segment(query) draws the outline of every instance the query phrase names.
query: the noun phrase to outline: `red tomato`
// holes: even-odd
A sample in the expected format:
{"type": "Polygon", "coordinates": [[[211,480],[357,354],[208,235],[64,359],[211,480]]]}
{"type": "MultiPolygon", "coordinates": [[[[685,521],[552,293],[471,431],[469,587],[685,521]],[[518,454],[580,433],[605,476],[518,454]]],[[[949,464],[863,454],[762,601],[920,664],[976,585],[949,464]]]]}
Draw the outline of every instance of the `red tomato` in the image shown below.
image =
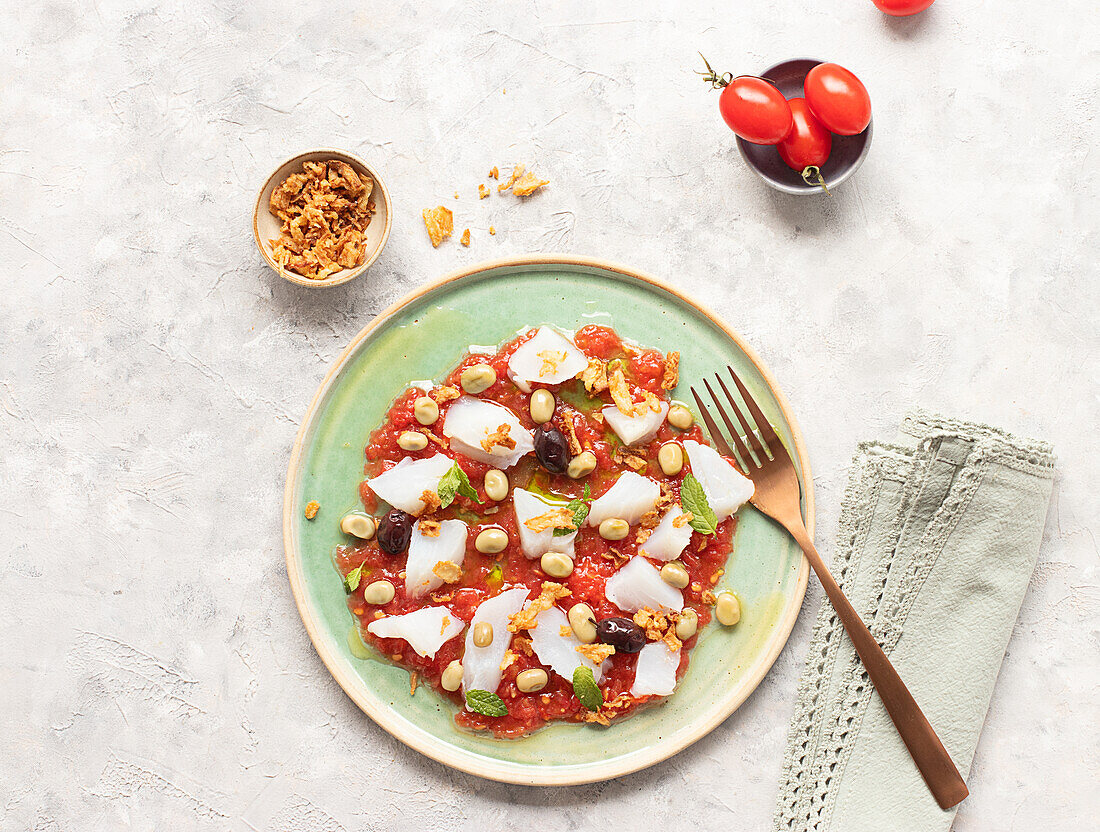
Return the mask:
{"type": "Polygon", "coordinates": [[[906,16],[918,13],[930,7],[935,0],[873,0],[874,4],[882,11],[893,16],[906,16]]]}
{"type": "Polygon", "coordinates": [[[793,117],[793,127],[790,134],[778,144],[778,150],[785,163],[794,170],[801,172],[810,166],[822,166],[827,160],[831,151],[831,133],[816,119],[803,98],[793,98],[788,101],[793,117]]]}
{"type": "Polygon", "coordinates": [[[840,135],[855,135],[867,128],[871,118],[871,104],[866,88],[852,72],[834,63],[822,63],[812,68],[807,75],[804,84],[806,102],[816,118],[831,132],[840,135]]]}
{"type": "Polygon", "coordinates": [[[781,93],[774,86],[763,79],[751,76],[743,76],[732,79],[723,89],[719,101],[720,111],[728,126],[742,139],[756,144],[773,145],[784,139],[792,128],[792,116],[791,109],[781,93]]]}

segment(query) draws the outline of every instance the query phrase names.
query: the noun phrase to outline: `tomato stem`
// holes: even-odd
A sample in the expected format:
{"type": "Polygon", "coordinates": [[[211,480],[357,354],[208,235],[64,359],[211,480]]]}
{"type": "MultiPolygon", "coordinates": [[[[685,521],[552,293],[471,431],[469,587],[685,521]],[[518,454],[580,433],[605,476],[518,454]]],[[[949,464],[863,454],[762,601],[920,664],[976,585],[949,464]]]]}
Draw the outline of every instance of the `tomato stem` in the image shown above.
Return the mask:
{"type": "Polygon", "coordinates": [[[806,166],[802,171],[801,176],[807,184],[813,186],[819,186],[823,189],[825,193],[831,196],[830,192],[818,166],[814,165],[806,166]]]}
{"type": "Polygon", "coordinates": [[[695,73],[704,76],[704,80],[712,85],[712,89],[722,89],[732,81],[734,76],[729,72],[718,74],[714,71],[705,57],[700,51],[700,56],[703,60],[708,72],[701,72],[696,70],[695,73]]]}

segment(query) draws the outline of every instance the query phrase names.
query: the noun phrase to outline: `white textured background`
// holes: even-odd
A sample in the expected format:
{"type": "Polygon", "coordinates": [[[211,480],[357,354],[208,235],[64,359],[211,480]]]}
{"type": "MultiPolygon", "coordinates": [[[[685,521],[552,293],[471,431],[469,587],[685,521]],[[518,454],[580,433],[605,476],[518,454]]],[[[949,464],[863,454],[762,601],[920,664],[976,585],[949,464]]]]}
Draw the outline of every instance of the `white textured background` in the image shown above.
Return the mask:
{"type": "Polygon", "coordinates": [[[813,585],[787,650],[748,703],[705,741],[655,769],[606,784],[558,791],[502,786],[452,772],[409,751],[366,719],[330,680],[301,627],[285,577],[279,525],[285,462],[301,415],[330,362],[375,312],[425,281],[477,260],[550,249],[607,257],[650,271],[709,301],[758,348],[791,398],[810,449],[820,504],[819,541],[830,551],[848,461],[858,439],[891,437],[904,409],[916,403],[1054,441],[1061,459],[1044,545],[1002,670],[956,830],[1084,829],[1097,820],[1100,572],[1097,545],[1097,108],[1100,25],[1093,4],[942,0],[917,19],[887,20],[866,1],[754,0],[702,4],[555,2],[369,2],[341,12],[331,3],[198,0],[141,7],[105,0],[0,4],[0,256],[4,264],[0,335],[0,829],[405,830],[597,827],[636,830],[682,826],[685,802],[698,829],[762,829],[770,820],[787,723],[819,593],[813,585]],[[698,48],[720,68],[753,72],[778,59],[806,54],[837,61],[859,73],[874,98],[876,137],[866,166],[830,200],[772,194],[742,166],[711,94],[693,74],[698,48]],[[331,291],[294,288],[262,265],[249,229],[255,192],[279,158],[318,145],[342,146],[375,162],[396,199],[390,245],[365,279],[331,291]],[[471,198],[489,165],[532,162],[553,184],[529,201],[471,198]],[[418,211],[442,200],[474,234],[474,245],[430,247],[418,211]]]}

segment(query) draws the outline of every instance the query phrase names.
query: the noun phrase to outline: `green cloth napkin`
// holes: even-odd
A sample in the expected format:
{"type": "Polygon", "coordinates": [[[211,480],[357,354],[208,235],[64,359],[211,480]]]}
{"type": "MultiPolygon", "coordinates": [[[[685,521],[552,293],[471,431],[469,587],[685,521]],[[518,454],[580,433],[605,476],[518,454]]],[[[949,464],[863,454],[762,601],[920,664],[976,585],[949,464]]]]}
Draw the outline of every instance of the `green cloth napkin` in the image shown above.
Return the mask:
{"type": "MultiPolygon", "coordinates": [[[[1038,553],[1052,487],[1053,459],[1050,445],[1016,438],[993,428],[915,412],[905,418],[896,444],[861,444],[852,467],[831,568],[844,591],[882,645],[963,774],[967,777],[998,672],[1038,553]]],[[[864,832],[948,830],[956,811],[939,809],[893,726],[828,600],[819,611],[789,735],[774,824],[775,832],[864,832]]]]}

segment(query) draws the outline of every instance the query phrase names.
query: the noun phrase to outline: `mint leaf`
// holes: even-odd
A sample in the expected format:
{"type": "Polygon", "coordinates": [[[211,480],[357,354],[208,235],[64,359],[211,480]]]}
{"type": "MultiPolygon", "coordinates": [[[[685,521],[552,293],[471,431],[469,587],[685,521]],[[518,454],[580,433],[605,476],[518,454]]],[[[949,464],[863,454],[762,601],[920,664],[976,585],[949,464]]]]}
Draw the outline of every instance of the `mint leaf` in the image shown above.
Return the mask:
{"type": "Polygon", "coordinates": [[[596,682],[591,669],[583,665],[578,667],[574,670],[572,681],[574,692],[577,698],[585,708],[591,711],[598,711],[604,703],[604,698],[602,692],[596,682]]]}
{"type": "Polygon", "coordinates": [[[343,581],[345,592],[349,594],[357,589],[361,581],[363,565],[361,565],[352,570],[344,577],[343,581]]]}
{"type": "Polygon", "coordinates": [[[496,717],[508,715],[507,707],[501,698],[494,693],[483,690],[474,689],[466,692],[466,701],[469,708],[473,711],[487,716],[496,717]]]}
{"type": "Polygon", "coordinates": [[[445,508],[451,504],[457,493],[479,503],[483,502],[478,496],[468,477],[456,461],[441,479],[437,491],[441,504],[440,508],[445,508]]]}
{"type": "Polygon", "coordinates": [[[591,496],[591,490],[589,484],[585,483],[581,498],[576,498],[572,500],[566,505],[566,509],[573,513],[573,528],[555,528],[553,531],[553,537],[560,537],[570,535],[575,531],[580,529],[590,510],[590,506],[588,502],[591,496]]]}
{"type": "Polygon", "coordinates": [[[693,515],[690,525],[695,530],[708,535],[717,533],[717,517],[709,505],[704,491],[701,485],[693,475],[687,474],[682,482],[680,495],[682,508],[693,515]]]}

